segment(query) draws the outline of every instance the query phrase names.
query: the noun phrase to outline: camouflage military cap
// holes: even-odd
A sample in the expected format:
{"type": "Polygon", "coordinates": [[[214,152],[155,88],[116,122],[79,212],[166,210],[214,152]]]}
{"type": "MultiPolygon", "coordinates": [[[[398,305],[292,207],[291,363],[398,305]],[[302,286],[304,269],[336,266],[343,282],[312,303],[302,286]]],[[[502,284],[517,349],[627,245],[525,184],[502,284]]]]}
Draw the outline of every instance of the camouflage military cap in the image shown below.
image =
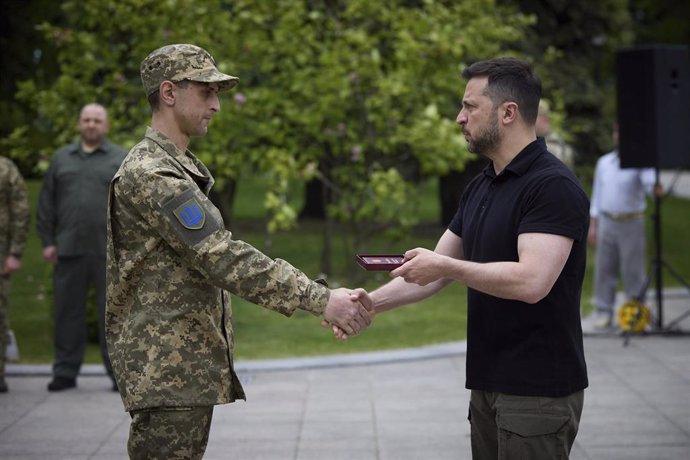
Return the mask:
{"type": "Polygon", "coordinates": [[[161,82],[168,80],[174,82],[186,80],[199,82],[218,83],[220,90],[231,89],[239,82],[239,78],[219,72],[211,55],[205,50],[197,46],[189,44],[175,44],[162,47],[149,54],[142,62],[140,68],[140,74],[147,97],[159,89],[161,82]]]}

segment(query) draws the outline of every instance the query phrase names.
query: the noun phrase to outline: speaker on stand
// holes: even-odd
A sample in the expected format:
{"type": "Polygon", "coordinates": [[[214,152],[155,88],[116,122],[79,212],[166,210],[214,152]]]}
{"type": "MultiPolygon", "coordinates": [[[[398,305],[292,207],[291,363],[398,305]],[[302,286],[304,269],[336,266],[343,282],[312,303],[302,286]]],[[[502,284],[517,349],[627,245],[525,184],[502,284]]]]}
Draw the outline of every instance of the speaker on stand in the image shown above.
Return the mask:
{"type": "MultiPolygon", "coordinates": [[[[619,154],[622,168],[654,168],[656,173],[656,185],[660,185],[660,169],[684,169],[690,167],[690,58],[687,46],[673,45],[649,45],[616,51],[617,103],[619,134],[619,154]]],[[[655,283],[657,307],[656,330],[669,333],[681,320],[690,315],[690,310],[664,327],[663,316],[663,299],[662,268],[666,268],[676,279],[690,291],[690,285],[662,257],[661,214],[661,196],[655,193],[654,200],[653,224],[654,234],[654,256],[644,290],[650,285],[653,275],[655,283]]],[[[644,303],[645,291],[639,300],[644,303]]]]}

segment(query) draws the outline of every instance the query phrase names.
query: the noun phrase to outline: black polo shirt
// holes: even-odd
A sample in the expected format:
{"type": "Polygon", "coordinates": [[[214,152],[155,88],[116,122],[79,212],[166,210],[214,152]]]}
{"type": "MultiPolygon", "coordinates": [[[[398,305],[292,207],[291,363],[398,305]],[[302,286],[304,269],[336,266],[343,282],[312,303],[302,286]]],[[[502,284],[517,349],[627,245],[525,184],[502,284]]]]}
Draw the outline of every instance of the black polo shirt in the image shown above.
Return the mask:
{"type": "Polygon", "coordinates": [[[459,208],[449,227],[451,231],[461,237],[466,260],[478,262],[518,261],[517,240],[520,233],[545,233],[561,235],[575,240],[570,255],[550,294],[536,304],[499,298],[468,288],[468,323],[466,388],[529,396],[565,396],[588,386],[579,310],[582,284],[585,272],[589,201],[576,176],[558,159],[546,151],[544,139],[537,139],[520,152],[499,175],[495,175],[492,163],[469,184],[462,197],[459,208]]]}

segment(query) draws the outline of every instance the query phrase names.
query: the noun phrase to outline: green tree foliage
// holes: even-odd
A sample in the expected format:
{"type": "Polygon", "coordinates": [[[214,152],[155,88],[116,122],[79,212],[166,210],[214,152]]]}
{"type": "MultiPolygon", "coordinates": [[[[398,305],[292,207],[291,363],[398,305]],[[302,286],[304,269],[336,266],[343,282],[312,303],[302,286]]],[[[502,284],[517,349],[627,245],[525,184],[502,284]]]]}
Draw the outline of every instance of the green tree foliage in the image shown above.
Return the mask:
{"type": "MultiPolygon", "coordinates": [[[[14,98],[17,89],[16,82],[31,78],[40,86],[50,83],[56,73],[53,47],[33,25],[39,22],[59,17],[60,9],[59,3],[49,0],[34,0],[30,1],[16,0],[0,0],[0,7],[4,13],[0,17],[0,67],[2,74],[0,81],[0,140],[8,137],[16,127],[31,123],[32,113],[26,109],[26,105],[14,98]]],[[[31,155],[12,158],[24,175],[29,177],[34,167],[31,155]]],[[[25,134],[25,140],[29,146],[41,142],[40,132],[30,131],[25,134]]],[[[9,155],[8,149],[3,149],[2,155],[9,155]]]]}
{"type": "Polygon", "coordinates": [[[591,162],[611,146],[611,125],[615,117],[615,79],[614,58],[615,50],[633,44],[634,30],[630,14],[628,0],[573,1],[555,0],[504,0],[499,3],[518,5],[521,11],[535,16],[536,20],[529,30],[524,41],[519,44],[519,49],[527,55],[534,56],[537,69],[543,80],[544,94],[556,109],[556,130],[575,146],[579,162],[591,162]]]}
{"type": "Polygon", "coordinates": [[[415,222],[410,208],[419,179],[461,169],[468,157],[460,131],[454,122],[463,88],[459,75],[465,63],[502,54],[521,40],[530,19],[491,0],[442,1],[408,0],[377,2],[363,0],[192,1],[188,0],[63,1],[61,21],[39,27],[56,49],[59,74],[47,88],[34,80],[21,82],[18,97],[37,115],[33,124],[18,127],[5,142],[17,156],[40,159],[43,168],[56,146],[74,139],[78,107],[93,100],[108,106],[112,124],[111,139],[129,147],[141,137],[150,113],[139,82],[139,63],[151,50],[168,43],[191,42],[211,51],[222,71],[241,77],[240,85],[222,100],[222,110],[214,119],[208,137],[194,141],[192,149],[213,169],[221,187],[249,172],[269,175],[272,184],[262,204],[270,214],[270,231],[294,226],[296,214],[287,201],[290,184],[319,177],[333,193],[328,216],[347,223],[356,232],[355,246],[366,240],[366,233],[415,222]],[[25,142],[30,129],[48,133],[50,141],[38,146],[25,142]]]}
{"type": "Polygon", "coordinates": [[[54,23],[43,22],[38,27],[55,49],[59,68],[51,85],[42,86],[34,78],[18,83],[18,99],[29,106],[35,117],[32,124],[18,127],[6,142],[18,156],[34,156],[39,169],[43,169],[55,148],[77,137],[76,123],[80,106],[92,101],[103,103],[109,110],[112,140],[127,146],[133,145],[141,136],[150,113],[142,91],[139,76],[139,62],[152,50],[165,43],[194,39],[199,45],[211,48],[211,44],[220,42],[227,31],[222,29],[223,21],[213,28],[210,19],[223,12],[218,2],[206,2],[196,5],[192,2],[184,2],[186,6],[181,8],[178,1],[152,2],[147,0],[103,1],[63,1],[61,19],[54,23]],[[26,145],[26,133],[31,130],[49,133],[48,141],[41,145],[26,145]],[[208,24],[209,33],[203,33],[200,25],[208,24]]]}
{"type": "Polygon", "coordinates": [[[673,0],[630,0],[630,8],[636,31],[636,44],[671,44],[690,45],[690,3],[673,0]]]}

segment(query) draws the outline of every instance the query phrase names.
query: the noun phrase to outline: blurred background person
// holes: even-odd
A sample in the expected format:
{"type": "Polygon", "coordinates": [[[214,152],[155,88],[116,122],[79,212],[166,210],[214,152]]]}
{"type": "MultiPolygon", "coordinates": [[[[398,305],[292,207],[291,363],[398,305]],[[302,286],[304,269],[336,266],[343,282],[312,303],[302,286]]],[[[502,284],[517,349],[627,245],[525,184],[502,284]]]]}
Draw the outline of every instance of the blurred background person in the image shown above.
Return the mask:
{"type": "Polygon", "coordinates": [[[8,392],[8,388],[5,378],[6,351],[9,337],[8,310],[8,300],[11,274],[21,269],[21,259],[27,238],[30,215],[27,191],[23,178],[17,168],[11,160],[0,156],[0,393],[8,392]]]}
{"type": "Polygon", "coordinates": [[[541,99],[539,105],[537,120],[535,126],[536,135],[545,139],[547,146],[547,150],[553,154],[558,158],[572,170],[574,169],[575,156],[573,148],[564,141],[562,137],[552,130],[551,121],[551,116],[549,104],[545,99],[541,99]]]}
{"type": "Polygon", "coordinates": [[[53,366],[53,379],[48,385],[48,391],[59,391],[76,387],[76,379],[83,361],[87,345],[86,308],[89,288],[94,287],[99,319],[99,338],[103,363],[113,383],[113,391],[117,390],[104,339],[106,224],[107,201],[109,184],[126,155],[125,149],[106,141],[109,126],[106,108],[99,104],[89,103],[81,109],[78,124],[80,135],[79,141],[65,146],[56,152],[43,179],[37,211],[37,230],[42,242],[44,259],[55,266],[53,274],[55,360],[53,366]]]}
{"type": "MultiPolygon", "coordinates": [[[[596,247],[595,256],[594,281],[593,292],[595,311],[583,321],[583,332],[607,331],[612,329],[615,300],[619,276],[621,277],[626,301],[639,296],[646,278],[646,253],[644,215],[646,207],[646,195],[650,195],[654,192],[656,178],[654,168],[621,168],[618,147],[618,125],[614,124],[612,135],[614,150],[600,157],[596,163],[590,208],[590,223],[588,237],[588,243],[596,247]]],[[[660,186],[657,193],[662,193],[660,186]]]]}

